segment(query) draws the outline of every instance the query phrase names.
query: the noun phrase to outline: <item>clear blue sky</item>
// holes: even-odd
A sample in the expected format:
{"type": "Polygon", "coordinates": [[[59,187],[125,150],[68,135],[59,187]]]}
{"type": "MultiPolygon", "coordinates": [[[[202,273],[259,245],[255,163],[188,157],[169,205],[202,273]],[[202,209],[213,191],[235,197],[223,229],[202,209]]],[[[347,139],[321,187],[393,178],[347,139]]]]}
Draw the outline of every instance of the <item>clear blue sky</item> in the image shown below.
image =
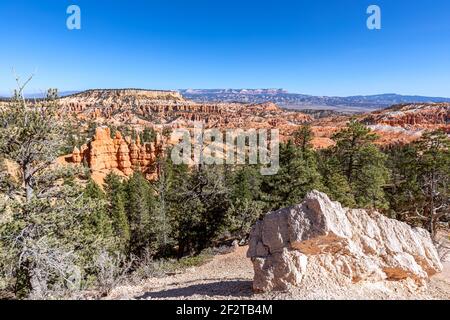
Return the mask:
{"type": "Polygon", "coordinates": [[[292,92],[320,95],[342,95],[393,93],[444,96],[450,96],[450,0],[299,0],[295,1],[279,0],[226,0],[129,0],[125,1],[103,0],[1,0],[0,5],[0,32],[2,43],[0,54],[0,93],[9,92],[15,87],[11,69],[24,76],[37,71],[36,77],[28,89],[29,92],[38,92],[49,87],[58,87],[61,91],[94,88],[132,87],[162,89],[194,88],[284,88],[292,92]],[[82,30],[70,32],[66,27],[66,10],[69,4],[78,4],[82,11],[82,30]],[[366,28],[366,9],[371,4],[378,4],[382,10],[382,31],[371,31],[366,28]]]}

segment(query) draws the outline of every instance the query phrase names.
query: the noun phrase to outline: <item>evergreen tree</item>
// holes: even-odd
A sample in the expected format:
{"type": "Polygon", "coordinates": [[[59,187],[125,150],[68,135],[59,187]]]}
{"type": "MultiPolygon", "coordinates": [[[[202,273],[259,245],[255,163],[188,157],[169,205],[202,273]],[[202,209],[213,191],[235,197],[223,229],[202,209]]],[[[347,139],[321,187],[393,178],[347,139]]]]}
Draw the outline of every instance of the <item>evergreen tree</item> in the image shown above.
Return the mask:
{"type": "Polygon", "coordinates": [[[17,99],[0,108],[0,161],[8,160],[18,168],[18,174],[0,184],[2,193],[9,197],[3,209],[8,215],[8,219],[0,221],[0,231],[2,263],[0,263],[0,278],[6,279],[7,286],[19,297],[44,298],[50,296],[55,297],[67,290],[73,290],[76,286],[89,271],[89,266],[99,249],[108,249],[109,241],[91,230],[98,230],[96,224],[85,227],[91,213],[102,209],[98,202],[83,194],[83,190],[73,179],[74,172],[67,168],[57,168],[53,164],[64,141],[64,128],[55,116],[56,102],[51,101],[29,104],[23,99],[22,86],[17,92],[17,99]]]}
{"type": "Polygon", "coordinates": [[[181,181],[176,191],[173,195],[172,202],[177,205],[172,207],[174,214],[174,221],[176,228],[176,238],[178,245],[179,253],[179,257],[189,253],[198,253],[205,248],[209,246],[222,235],[226,228],[227,218],[227,214],[229,206],[229,193],[226,184],[223,166],[202,166],[201,169],[195,169],[181,181]]]}
{"type": "Polygon", "coordinates": [[[125,200],[126,196],[124,186],[119,177],[115,173],[111,173],[106,176],[105,181],[104,181],[107,205],[107,210],[112,223],[113,232],[118,241],[118,250],[125,252],[129,246],[130,236],[130,228],[125,207],[125,200]]]}
{"type": "Polygon", "coordinates": [[[324,190],[330,198],[341,203],[345,206],[350,207],[355,207],[356,203],[349,183],[344,175],[339,168],[339,164],[337,158],[333,156],[331,150],[324,150],[320,152],[320,166],[319,166],[321,175],[323,180],[324,190]]]}
{"type": "Polygon", "coordinates": [[[177,205],[177,203],[172,203],[174,193],[177,188],[182,182],[183,177],[187,171],[187,168],[183,166],[174,166],[169,157],[170,150],[167,150],[166,155],[160,156],[157,160],[156,164],[158,175],[158,179],[152,183],[156,195],[155,218],[157,222],[156,239],[158,248],[162,255],[166,255],[171,251],[170,248],[174,243],[173,235],[172,222],[171,207],[177,205]]]}
{"type": "Polygon", "coordinates": [[[444,132],[439,131],[425,133],[421,139],[415,143],[389,150],[389,164],[393,173],[391,192],[389,196],[391,209],[390,213],[397,218],[410,223],[427,228],[434,237],[439,221],[450,218],[450,190],[449,186],[450,178],[450,140],[444,132]]]}
{"type": "Polygon", "coordinates": [[[314,137],[314,134],[312,133],[311,126],[309,125],[303,125],[293,133],[293,142],[296,146],[300,148],[301,152],[304,153],[311,149],[312,147],[311,143],[314,137]]]}
{"type": "Polygon", "coordinates": [[[105,195],[101,188],[91,179],[89,179],[84,191],[84,197],[97,203],[96,209],[92,211],[86,218],[86,224],[85,228],[90,230],[90,232],[94,233],[101,236],[103,238],[108,238],[112,237],[112,225],[106,210],[106,202],[105,195]]]}
{"type": "Polygon", "coordinates": [[[156,137],[156,133],[153,128],[149,128],[145,127],[142,133],[141,141],[145,143],[151,143],[155,141],[156,137]]]}
{"type": "Polygon", "coordinates": [[[266,203],[266,211],[275,210],[300,203],[309,191],[316,190],[323,190],[323,185],[321,181],[321,177],[318,171],[317,159],[315,155],[311,150],[306,150],[304,154],[290,140],[288,143],[280,145],[280,170],[276,175],[263,177],[263,182],[261,188],[264,195],[263,197],[266,203]]]}
{"type": "Polygon", "coordinates": [[[126,190],[127,195],[126,204],[128,219],[130,227],[130,253],[140,256],[147,250],[156,251],[155,242],[154,199],[154,195],[149,183],[141,173],[135,172],[127,183],[126,190]]]}
{"type": "Polygon", "coordinates": [[[336,141],[336,145],[333,149],[333,156],[337,159],[338,167],[333,168],[345,176],[352,191],[357,207],[387,208],[387,204],[384,193],[383,187],[386,185],[389,178],[389,172],[386,166],[386,157],[373,143],[378,137],[372,133],[370,129],[355,120],[353,120],[348,123],[347,127],[334,135],[332,139],[336,141]]]}
{"type": "Polygon", "coordinates": [[[247,237],[253,225],[263,213],[264,204],[261,200],[261,193],[260,189],[262,180],[258,168],[248,165],[244,165],[233,172],[229,183],[230,195],[230,207],[227,216],[227,229],[232,238],[243,239],[247,237]]]}
{"type": "Polygon", "coordinates": [[[424,210],[424,216],[428,218],[427,226],[432,235],[435,236],[437,229],[438,222],[443,218],[450,219],[450,138],[442,130],[431,132],[426,132],[417,144],[419,171],[419,178],[422,194],[426,200],[426,204],[424,210]]]}

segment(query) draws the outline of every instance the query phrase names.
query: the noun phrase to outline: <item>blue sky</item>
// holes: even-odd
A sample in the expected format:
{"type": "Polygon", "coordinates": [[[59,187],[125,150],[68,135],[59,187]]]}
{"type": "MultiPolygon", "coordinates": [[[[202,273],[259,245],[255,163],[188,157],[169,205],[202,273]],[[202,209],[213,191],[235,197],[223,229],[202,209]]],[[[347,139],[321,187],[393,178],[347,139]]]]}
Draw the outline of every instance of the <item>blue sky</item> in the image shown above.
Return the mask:
{"type": "Polygon", "coordinates": [[[195,88],[284,88],[292,92],[320,95],[344,95],[394,93],[439,96],[450,96],[450,0],[299,0],[295,1],[211,0],[129,0],[125,1],[103,0],[29,0],[1,0],[0,5],[0,32],[2,43],[0,54],[0,94],[11,92],[15,85],[11,69],[15,68],[18,74],[25,76],[36,71],[36,76],[28,88],[29,92],[45,91],[47,87],[58,87],[61,91],[94,88],[109,88],[132,87],[162,89],[195,88]],[[366,8],[372,4],[380,5],[382,12],[382,30],[372,32],[366,28],[366,8]],[[66,27],[66,9],[72,3],[81,7],[82,30],[69,31],[66,27]]]}

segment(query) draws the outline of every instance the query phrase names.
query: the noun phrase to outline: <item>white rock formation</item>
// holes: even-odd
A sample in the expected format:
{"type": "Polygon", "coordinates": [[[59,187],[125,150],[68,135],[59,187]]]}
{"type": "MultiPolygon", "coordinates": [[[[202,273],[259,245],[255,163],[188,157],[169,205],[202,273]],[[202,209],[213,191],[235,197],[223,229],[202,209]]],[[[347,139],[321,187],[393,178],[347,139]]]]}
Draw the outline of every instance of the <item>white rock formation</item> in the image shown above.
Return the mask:
{"type": "Polygon", "coordinates": [[[371,281],[413,279],[419,284],[424,284],[427,278],[443,269],[436,249],[428,232],[420,228],[413,228],[406,224],[386,217],[376,212],[343,208],[340,203],[331,201],[326,194],[314,191],[309,193],[302,204],[270,213],[255,225],[251,233],[247,256],[252,259],[255,273],[253,287],[256,292],[263,292],[275,290],[287,290],[294,286],[299,286],[310,265],[316,265],[330,276],[341,279],[343,275],[348,281],[357,282],[364,280],[371,281]]]}

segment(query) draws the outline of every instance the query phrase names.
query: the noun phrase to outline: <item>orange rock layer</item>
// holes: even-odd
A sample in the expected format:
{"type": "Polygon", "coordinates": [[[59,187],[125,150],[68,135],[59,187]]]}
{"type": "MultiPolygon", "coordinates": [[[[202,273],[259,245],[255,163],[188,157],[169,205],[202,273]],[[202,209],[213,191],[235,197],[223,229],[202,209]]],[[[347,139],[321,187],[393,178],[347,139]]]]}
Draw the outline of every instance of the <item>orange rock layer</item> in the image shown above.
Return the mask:
{"type": "Polygon", "coordinates": [[[139,136],[135,142],[130,137],[123,138],[120,132],[116,132],[115,137],[111,139],[111,133],[109,127],[97,127],[95,135],[90,143],[74,149],[72,155],[65,158],[66,162],[77,164],[86,163],[89,167],[92,173],[92,177],[97,183],[102,183],[104,178],[109,172],[113,172],[121,176],[128,177],[132,175],[135,171],[141,172],[145,175],[147,179],[152,180],[156,178],[156,168],[155,164],[158,156],[162,151],[162,142],[158,139],[156,143],[149,143],[141,144],[139,136]]]}

